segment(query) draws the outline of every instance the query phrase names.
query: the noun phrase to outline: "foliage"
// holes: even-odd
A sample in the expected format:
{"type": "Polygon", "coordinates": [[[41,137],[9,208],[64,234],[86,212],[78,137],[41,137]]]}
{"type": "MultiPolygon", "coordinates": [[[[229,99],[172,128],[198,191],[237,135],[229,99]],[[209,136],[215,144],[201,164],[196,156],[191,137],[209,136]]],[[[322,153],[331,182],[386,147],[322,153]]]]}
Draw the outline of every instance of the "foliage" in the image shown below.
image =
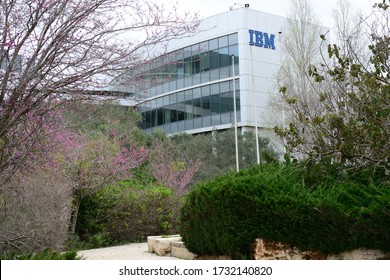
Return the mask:
{"type": "MultiPolygon", "coordinates": [[[[131,177],[130,170],[139,167],[144,162],[148,154],[148,150],[142,147],[138,147],[128,140],[125,135],[117,133],[114,131],[110,134],[104,134],[98,130],[101,128],[91,129],[88,133],[81,131],[78,133],[67,128],[68,121],[63,116],[62,112],[57,112],[57,123],[48,128],[51,142],[55,142],[53,151],[46,150],[47,154],[46,157],[47,165],[54,169],[59,170],[72,182],[73,188],[73,200],[74,208],[73,210],[70,231],[74,234],[77,221],[78,211],[81,201],[91,195],[105,185],[124,179],[131,177]]],[[[104,127],[107,123],[101,122],[100,126],[104,127]]],[[[110,117],[116,116],[111,112],[110,117]]]]}
{"type": "Polygon", "coordinates": [[[188,194],[181,212],[180,223],[180,233],[188,249],[196,254],[228,255],[234,258],[249,258],[251,243],[257,238],[284,242],[302,249],[318,250],[323,253],[335,253],[362,247],[390,251],[390,189],[388,183],[381,186],[363,183],[347,177],[337,180],[330,176],[315,180],[311,176],[307,177],[307,165],[302,163],[283,166],[276,164],[261,165],[250,169],[220,177],[197,185],[188,194]]]}
{"type": "Polygon", "coordinates": [[[169,139],[162,141],[155,141],[150,149],[149,158],[148,160],[152,170],[152,174],[158,183],[170,188],[178,194],[182,194],[186,191],[186,187],[190,184],[201,163],[200,159],[194,158],[189,158],[184,154],[179,154],[169,139]]]}
{"type": "Polygon", "coordinates": [[[2,35],[0,45],[0,176],[11,177],[15,169],[23,167],[24,160],[29,158],[32,149],[45,135],[41,129],[45,122],[42,118],[60,103],[69,103],[83,99],[94,99],[93,94],[104,93],[110,79],[128,69],[141,64],[156,48],[157,43],[163,51],[164,45],[172,39],[188,35],[196,29],[199,23],[197,15],[189,13],[178,14],[176,6],[169,10],[148,0],[139,1],[107,0],[89,1],[85,0],[69,1],[47,0],[27,1],[3,0],[0,4],[0,31],[2,35]],[[131,33],[135,36],[122,36],[131,33]],[[18,157],[14,156],[18,150],[18,157]]]}
{"type": "Polygon", "coordinates": [[[23,255],[16,255],[16,254],[9,256],[0,256],[0,260],[77,260],[81,258],[77,257],[77,252],[75,251],[58,252],[49,248],[47,248],[41,252],[35,253],[31,253],[23,255]]]}
{"type": "MultiPolygon", "coordinates": [[[[234,129],[222,131],[214,131],[210,134],[191,135],[183,134],[176,135],[172,137],[174,145],[180,154],[184,154],[189,158],[195,158],[200,160],[201,162],[198,172],[194,176],[196,182],[209,179],[219,175],[222,175],[234,170],[236,166],[234,136],[234,129]]],[[[255,133],[247,131],[238,135],[239,159],[240,168],[247,168],[256,165],[256,148],[255,133]]],[[[270,148],[268,139],[259,137],[260,159],[261,163],[274,162],[278,155],[270,148]]]]}
{"type": "Polygon", "coordinates": [[[69,127],[81,134],[86,134],[93,138],[102,135],[106,135],[114,137],[119,135],[129,141],[142,145],[146,144],[145,135],[140,129],[139,125],[142,119],[141,114],[131,107],[122,106],[112,100],[97,103],[79,103],[68,105],[63,112],[64,117],[67,122],[69,127]]]}
{"type": "Polygon", "coordinates": [[[144,241],[148,235],[154,235],[171,234],[177,232],[178,223],[179,209],[182,204],[182,198],[171,191],[173,190],[164,187],[148,186],[137,186],[135,181],[131,180],[129,181],[123,181],[115,185],[108,186],[99,190],[92,196],[84,201],[81,206],[77,229],[81,239],[95,246],[118,244],[122,242],[135,242],[144,241]]]}
{"type": "MultiPolygon", "coordinates": [[[[328,57],[323,59],[322,63],[313,65],[306,69],[306,75],[312,82],[310,86],[310,102],[303,100],[295,100],[290,102],[291,92],[295,90],[288,84],[280,88],[286,106],[294,117],[287,128],[276,127],[274,131],[286,141],[291,151],[297,151],[308,155],[312,160],[325,163],[330,162],[337,164],[338,169],[335,173],[341,173],[347,170],[357,174],[361,171],[371,169],[373,173],[389,174],[390,168],[390,90],[389,75],[390,71],[389,58],[389,1],[384,0],[381,4],[375,6],[377,10],[372,14],[373,20],[373,25],[369,26],[368,36],[372,41],[368,44],[369,56],[369,61],[361,60],[361,54],[356,53],[354,37],[350,34],[345,34],[343,47],[333,44],[327,45],[328,57]]],[[[323,43],[326,43],[325,36],[321,36],[323,43]]],[[[368,25],[370,21],[363,22],[368,25]]]]}

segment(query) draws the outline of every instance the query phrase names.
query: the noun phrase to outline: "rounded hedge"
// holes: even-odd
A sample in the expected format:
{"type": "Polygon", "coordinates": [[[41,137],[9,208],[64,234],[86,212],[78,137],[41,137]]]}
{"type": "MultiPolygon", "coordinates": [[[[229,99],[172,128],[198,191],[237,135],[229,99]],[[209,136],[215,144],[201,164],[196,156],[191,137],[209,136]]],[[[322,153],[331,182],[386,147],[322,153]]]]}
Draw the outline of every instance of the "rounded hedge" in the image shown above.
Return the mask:
{"type": "Polygon", "coordinates": [[[330,177],[307,186],[305,176],[305,165],[294,165],[284,166],[276,164],[269,164],[232,174],[199,184],[190,191],[181,210],[180,223],[180,232],[186,245],[189,250],[200,255],[227,255],[233,258],[250,258],[250,245],[257,238],[261,238],[288,243],[301,249],[319,251],[325,254],[341,252],[357,248],[381,249],[386,252],[390,252],[390,185],[377,186],[370,184],[364,184],[347,178],[336,180],[330,177]]]}

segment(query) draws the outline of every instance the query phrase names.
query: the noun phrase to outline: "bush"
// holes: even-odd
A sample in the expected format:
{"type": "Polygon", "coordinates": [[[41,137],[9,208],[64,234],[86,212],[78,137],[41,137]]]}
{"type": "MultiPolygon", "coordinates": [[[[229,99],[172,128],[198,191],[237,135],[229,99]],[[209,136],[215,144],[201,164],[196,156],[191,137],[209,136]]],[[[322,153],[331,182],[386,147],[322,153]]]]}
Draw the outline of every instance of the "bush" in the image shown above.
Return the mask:
{"type": "Polygon", "coordinates": [[[1,260],[78,260],[81,258],[77,257],[77,251],[73,251],[59,252],[48,248],[38,253],[32,253],[21,255],[17,255],[15,254],[11,256],[6,256],[0,257],[1,260]]]}
{"type": "Polygon", "coordinates": [[[163,187],[135,186],[133,181],[123,182],[113,186],[108,186],[98,191],[91,197],[86,199],[81,205],[77,227],[77,231],[81,239],[89,243],[91,247],[101,247],[126,242],[134,242],[145,241],[147,236],[177,233],[179,210],[182,205],[182,197],[175,195],[170,189],[163,187]]]}
{"type": "Polygon", "coordinates": [[[9,255],[14,253],[23,255],[33,252],[41,251],[47,248],[52,248],[55,250],[63,250],[68,237],[68,228],[70,221],[72,202],[72,190],[70,182],[59,173],[50,169],[38,168],[36,169],[16,173],[10,181],[4,184],[0,184],[0,254],[9,255]]]}
{"type": "Polygon", "coordinates": [[[361,247],[380,249],[386,252],[390,251],[390,187],[384,185],[380,187],[365,184],[346,178],[338,181],[329,176],[321,181],[312,181],[309,185],[305,180],[306,168],[305,164],[284,166],[269,164],[242,171],[199,184],[190,191],[181,210],[180,225],[180,232],[187,247],[191,251],[198,254],[228,255],[234,258],[248,258],[250,254],[250,244],[257,238],[261,238],[288,243],[302,249],[319,251],[325,254],[334,253],[361,247]]]}

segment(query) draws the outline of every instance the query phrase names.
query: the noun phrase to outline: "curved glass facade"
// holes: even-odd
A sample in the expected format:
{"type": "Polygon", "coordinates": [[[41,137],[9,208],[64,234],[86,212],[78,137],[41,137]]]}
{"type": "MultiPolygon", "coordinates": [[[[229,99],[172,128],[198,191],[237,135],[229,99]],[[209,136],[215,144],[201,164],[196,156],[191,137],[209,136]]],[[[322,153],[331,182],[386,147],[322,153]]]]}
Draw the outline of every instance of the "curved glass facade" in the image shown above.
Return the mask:
{"type": "MultiPolygon", "coordinates": [[[[142,128],[149,131],[157,127],[163,128],[166,132],[171,133],[233,123],[233,91],[232,80],[233,72],[231,55],[235,55],[234,64],[235,75],[239,74],[238,34],[234,33],[198,43],[184,48],[179,49],[152,60],[148,63],[117,78],[114,82],[114,87],[118,87],[134,96],[146,100],[137,106],[144,118],[142,128]]],[[[236,79],[237,116],[239,121],[240,96],[238,79],[236,79]]]]}
{"type": "MultiPolygon", "coordinates": [[[[151,100],[139,105],[139,109],[144,117],[142,128],[148,131],[156,127],[160,127],[169,133],[181,132],[188,130],[197,129],[225,124],[229,124],[234,122],[233,109],[234,102],[233,95],[233,89],[232,81],[225,81],[181,91],[151,100]]],[[[239,83],[236,79],[236,90],[237,120],[240,121],[239,112],[240,104],[239,83]]]]}

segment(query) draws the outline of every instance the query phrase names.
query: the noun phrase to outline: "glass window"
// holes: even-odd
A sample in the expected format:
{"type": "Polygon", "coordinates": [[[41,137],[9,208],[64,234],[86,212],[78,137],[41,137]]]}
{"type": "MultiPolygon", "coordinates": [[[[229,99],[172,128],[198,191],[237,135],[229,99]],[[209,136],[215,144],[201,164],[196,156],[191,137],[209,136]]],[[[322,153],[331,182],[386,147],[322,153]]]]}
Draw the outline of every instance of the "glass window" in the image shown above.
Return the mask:
{"type": "Polygon", "coordinates": [[[229,46],[229,54],[230,56],[233,55],[235,56],[235,64],[237,64],[239,59],[238,50],[238,45],[231,45],[233,46],[229,46]]]}
{"type": "Polygon", "coordinates": [[[220,109],[221,113],[228,112],[234,111],[233,110],[233,99],[232,92],[228,92],[220,95],[220,109]]]}
{"type": "Polygon", "coordinates": [[[219,51],[219,66],[222,67],[227,66],[231,64],[230,61],[231,59],[229,55],[229,50],[226,46],[225,48],[220,48],[219,51]]]}
{"type": "Polygon", "coordinates": [[[193,126],[194,124],[194,129],[201,128],[202,126],[202,118],[200,117],[196,118],[194,120],[193,126]]]}
{"type": "Polygon", "coordinates": [[[220,79],[227,78],[229,77],[229,74],[231,71],[232,70],[230,66],[226,66],[221,68],[220,69],[220,79]]]}
{"type": "Polygon", "coordinates": [[[164,124],[169,124],[171,122],[170,115],[170,110],[169,108],[165,108],[163,109],[164,119],[164,124]]]}
{"type": "Polygon", "coordinates": [[[180,121],[184,120],[185,118],[185,112],[181,110],[178,110],[177,113],[177,120],[180,121]]]}
{"type": "Polygon", "coordinates": [[[202,118],[203,126],[204,127],[211,126],[211,116],[207,116],[202,118]]]}
{"type": "Polygon", "coordinates": [[[201,116],[201,110],[202,106],[201,103],[201,99],[199,98],[193,100],[193,110],[194,114],[196,117],[201,116]]]}
{"type": "Polygon", "coordinates": [[[152,110],[151,113],[151,127],[155,127],[157,124],[157,110],[152,110]]]}
{"type": "Polygon", "coordinates": [[[210,72],[208,71],[203,71],[205,72],[201,72],[201,82],[204,83],[210,81],[210,72]]]}
{"type": "Polygon", "coordinates": [[[177,122],[177,115],[176,104],[172,105],[170,107],[170,121],[173,122],[177,122]]]}
{"type": "Polygon", "coordinates": [[[184,73],[185,77],[187,77],[191,75],[192,75],[193,71],[192,73],[192,58],[190,57],[188,57],[184,59],[184,73]]]}
{"type": "Polygon", "coordinates": [[[214,114],[216,115],[212,115],[211,120],[213,126],[220,125],[221,123],[221,114],[214,114]]]}
{"type": "Polygon", "coordinates": [[[192,100],[188,101],[186,101],[184,105],[185,111],[185,118],[186,120],[193,119],[194,115],[193,117],[193,107],[192,100]]]}
{"type": "Polygon", "coordinates": [[[212,84],[211,87],[211,93],[212,95],[217,94],[220,92],[220,83],[214,83],[216,84],[212,84]]]}
{"type": "Polygon", "coordinates": [[[192,90],[186,90],[185,93],[185,100],[187,101],[191,101],[192,104],[192,98],[193,100],[192,95],[192,90]]]}
{"type": "Polygon", "coordinates": [[[188,87],[193,85],[192,79],[193,77],[192,75],[184,78],[184,83],[185,87],[188,87]]]}
{"type": "Polygon", "coordinates": [[[176,69],[176,75],[178,79],[183,78],[184,76],[184,60],[180,60],[177,62],[176,69]]]}
{"type": "Polygon", "coordinates": [[[172,91],[177,89],[176,84],[176,80],[175,79],[173,80],[169,83],[169,90],[172,91]]]}
{"type": "Polygon", "coordinates": [[[193,124],[193,120],[191,118],[190,120],[186,120],[185,123],[185,128],[186,130],[190,130],[194,128],[193,124]]]}
{"type": "Polygon", "coordinates": [[[162,107],[163,103],[163,98],[157,98],[156,101],[156,107],[158,108],[162,107]]]}
{"type": "Polygon", "coordinates": [[[221,124],[228,124],[233,122],[232,116],[231,112],[226,112],[228,113],[222,113],[221,116],[221,124]]]}
{"type": "Polygon", "coordinates": [[[144,123],[145,121],[145,126],[143,127],[148,128],[152,127],[151,117],[151,113],[150,111],[145,113],[145,118],[144,123]]]}
{"type": "Polygon", "coordinates": [[[182,91],[175,94],[176,96],[177,94],[177,101],[178,103],[184,101],[185,99],[185,92],[182,91]]]}
{"type": "Polygon", "coordinates": [[[218,49],[218,39],[213,39],[209,41],[209,49],[211,50],[218,49]]]}
{"type": "Polygon", "coordinates": [[[170,86],[170,82],[167,82],[163,84],[163,93],[165,93],[169,91],[170,86]]]}
{"type": "Polygon", "coordinates": [[[193,99],[196,99],[201,97],[201,92],[199,86],[198,88],[194,88],[193,91],[193,99]]]}
{"type": "Polygon", "coordinates": [[[192,85],[196,85],[200,83],[201,77],[201,75],[202,74],[198,73],[192,76],[192,85]]]}
{"type": "Polygon", "coordinates": [[[192,66],[192,73],[195,74],[200,72],[200,56],[198,55],[194,55],[196,56],[192,56],[192,62],[191,60],[192,66]]]}
{"type": "Polygon", "coordinates": [[[210,72],[210,78],[211,82],[213,80],[219,79],[219,68],[215,68],[217,69],[212,69],[210,72]]]}
{"type": "Polygon", "coordinates": [[[157,109],[157,125],[161,125],[164,124],[164,115],[163,110],[164,109],[161,108],[157,109]]]}
{"type": "Polygon", "coordinates": [[[191,47],[186,47],[185,49],[184,47],[183,54],[184,58],[190,58],[191,56],[191,47]]]}
{"type": "Polygon", "coordinates": [[[170,128],[170,133],[174,133],[178,131],[177,126],[177,122],[172,122],[170,127],[171,129],[170,128]]]}
{"type": "Polygon", "coordinates": [[[205,86],[201,87],[201,93],[202,97],[207,96],[211,95],[210,94],[210,86],[205,86]]]}
{"type": "Polygon", "coordinates": [[[228,36],[229,38],[228,37],[229,41],[229,45],[238,44],[238,33],[234,33],[236,34],[232,34],[228,36]]]}
{"type": "Polygon", "coordinates": [[[207,40],[206,42],[204,42],[200,43],[199,48],[200,53],[208,52],[209,48],[209,44],[207,40]]]}
{"type": "Polygon", "coordinates": [[[169,97],[169,103],[172,104],[176,103],[177,101],[177,94],[171,94],[169,97]]]}
{"type": "Polygon", "coordinates": [[[177,82],[177,89],[180,89],[184,87],[184,78],[180,78],[182,79],[178,79],[177,82]]]}
{"type": "Polygon", "coordinates": [[[191,46],[192,56],[196,55],[200,53],[200,44],[196,44],[191,46]]]}
{"type": "Polygon", "coordinates": [[[199,56],[199,60],[200,60],[199,64],[200,72],[208,71],[210,68],[210,64],[209,53],[207,52],[203,53],[202,52],[199,56]]]}
{"type": "Polygon", "coordinates": [[[225,36],[218,38],[219,48],[223,47],[228,46],[228,36],[225,36]]]}
{"type": "Polygon", "coordinates": [[[184,49],[180,49],[176,51],[175,54],[176,57],[175,58],[176,61],[180,60],[184,58],[184,49]]]}
{"type": "Polygon", "coordinates": [[[185,122],[183,121],[179,121],[178,124],[178,132],[184,131],[185,129],[185,122]]]}
{"type": "MultiPolygon", "coordinates": [[[[201,99],[199,98],[194,100],[193,101],[193,115],[194,119],[199,118],[202,116],[201,99]]],[[[193,122],[195,123],[195,121],[193,122]]],[[[193,125],[195,126],[195,124],[193,125]]],[[[197,126],[196,128],[198,128],[197,126]]]]}
{"type": "Polygon", "coordinates": [[[210,96],[204,96],[206,97],[202,97],[201,101],[202,105],[202,114],[203,116],[207,116],[211,115],[211,103],[210,96]]]}
{"type": "Polygon", "coordinates": [[[211,98],[211,114],[213,115],[222,113],[221,112],[221,104],[220,95],[216,94],[218,95],[212,95],[211,98]]]}
{"type": "Polygon", "coordinates": [[[220,83],[220,91],[221,93],[226,92],[228,92],[230,89],[230,84],[232,84],[228,81],[220,83]]]}
{"type": "Polygon", "coordinates": [[[215,51],[210,51],[209,55],[210,59],[210,69],[214,69],[219,68],[219,54],[217,50],[213,50],[215,51]]]}
{"type": "Polygon", "coordinates": [[[163,101],[163,105],[165,106],[170,104],[169,101],[169,96],[166,96],[162,97],[163,101]]]}

